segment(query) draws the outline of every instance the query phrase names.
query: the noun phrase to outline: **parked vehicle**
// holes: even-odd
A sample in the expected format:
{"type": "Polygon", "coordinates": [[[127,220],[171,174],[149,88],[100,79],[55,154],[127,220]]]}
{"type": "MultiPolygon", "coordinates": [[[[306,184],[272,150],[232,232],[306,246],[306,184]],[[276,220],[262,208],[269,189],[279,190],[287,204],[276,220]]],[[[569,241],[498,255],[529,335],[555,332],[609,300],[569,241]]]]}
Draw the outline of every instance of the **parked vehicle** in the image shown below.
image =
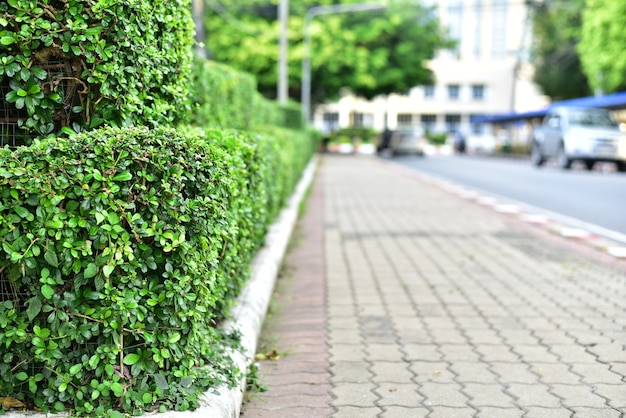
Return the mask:
{"type": "Polygon", "coordinates": [[[391,131],[385,131],[381,136],[381,140],[378,149],[378,153],[389,152],[392,156],[401,155],[411,155],[424,156],[424,151],[426,143],[425,135],[421,129],[413,128],[407,128],[391,131]]]}
{"type": "Polygon", "coordinates": [[[596,162],[612,162],[616,164],[618,171],[626,172],[626,134],[612,117],[608,109],[564,106],[557,106],[549,111],[545,117],[542,124],[534,130],[531,152],[531,162],[536,166],[541,166],[549,159],[555,159],[558,166],[564,169],[570,169],[573,161],[582,161],[588,170],[591,170],[596,162]]]}

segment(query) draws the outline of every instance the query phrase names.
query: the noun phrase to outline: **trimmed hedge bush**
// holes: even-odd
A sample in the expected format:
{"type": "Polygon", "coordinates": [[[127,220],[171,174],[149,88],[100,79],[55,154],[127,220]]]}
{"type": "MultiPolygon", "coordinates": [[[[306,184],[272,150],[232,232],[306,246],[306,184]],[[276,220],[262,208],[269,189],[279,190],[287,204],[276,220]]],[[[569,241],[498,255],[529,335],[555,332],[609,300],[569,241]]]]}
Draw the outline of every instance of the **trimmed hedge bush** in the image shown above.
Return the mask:
{"type": "Polygon", "coordinates": [[[150,1],[146,0],[102,0],[91,2],[80,0],[9,0],[0,2],[0,83],[8,111],[4,116],[5,122],[18,124],[31,138],[60,132],[63,127],[70,127],[78,131],[103,125],[124,126],[153,126],[175,122],[177,118],[187,116],[183,110],[189,106],[189,86],[194,29],[189,0],[150,1]]]}
{"type": "Polygon", "coordinates": [[[282,107],[277,102],[268,100],[256,91],[257,86],[255,78],[250,74],[239,71],[225,65],[212,61],[202,60],[196,57],[193,64],[191,91],[191,100],[193,104],[188,119],[194,126],[234,129],[255,129],[260,126],[266,127],[271,125],[293,129],[301,130],[305,127],[300,104],[291,102],[282,107]]]}
{"type": "Polygon", "coordinates": [[[250,262],[262,242],[268,225],[278,213],[315,149],[309,135],[274,129],[268,134],[250,134],[234,131],[120,129],[108,128],[60,139],[37,141],[31,147],[0,151],[0,284],[11,292],[0,294],[0,340],[2,344],[0,367],[0,393],[47,412],[70,409],[80,414],[115,416],[114,410],[135,413],[155,409],[194,409],[200,393],[225,381],[232,384],[242,371],[235,370],[224,352],[237,341],[217,328],[246,279],[250,262]]]}

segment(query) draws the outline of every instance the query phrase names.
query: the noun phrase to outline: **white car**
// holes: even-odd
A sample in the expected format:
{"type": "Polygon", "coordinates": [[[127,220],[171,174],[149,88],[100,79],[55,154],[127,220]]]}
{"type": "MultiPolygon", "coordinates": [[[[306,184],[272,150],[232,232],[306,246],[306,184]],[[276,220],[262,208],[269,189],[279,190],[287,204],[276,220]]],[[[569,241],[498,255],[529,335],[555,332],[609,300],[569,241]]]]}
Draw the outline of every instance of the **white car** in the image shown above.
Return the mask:
{"type": "Polygon", "coordinates": [[[392,132],[389,145],[389,149],[392,156],[401,155],[411,155],[424,156],[424,151],[426,143],[426,139],[422,130],[418,129],[400,129],[392,132]]]}
{"type": "Polygon", "coordinates": [[[557,106],[549,111],[540,127],[536,128],[533,134],[533,140],[531,152],[531,160],[534,165],[541,166],[550,158],[556,159],[557,165],[564,169],[569,169],[573,161],[581,161],[585,164],[587,169],[591,170],[594,164],[599,161],[615,163],[618,170],[622,172],[626,171],[626,133],[621,129],[619,124],[611,118],[610,111],[606,109],[565,106],[557,106]]]}

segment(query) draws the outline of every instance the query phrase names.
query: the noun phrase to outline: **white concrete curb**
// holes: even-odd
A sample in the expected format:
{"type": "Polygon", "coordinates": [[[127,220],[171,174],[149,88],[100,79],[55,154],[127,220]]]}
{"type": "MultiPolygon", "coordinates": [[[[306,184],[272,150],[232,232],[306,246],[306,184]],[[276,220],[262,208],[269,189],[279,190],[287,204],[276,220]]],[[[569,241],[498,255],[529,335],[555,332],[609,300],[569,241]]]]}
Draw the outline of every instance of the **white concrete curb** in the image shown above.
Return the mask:
{"type": "MultiPolygon", "coordinates": [[[[269,228],[265,241],[265,245],[254,258],[251,268],[251,275],[231,311],[234,320],[228,321],[223,326],[228,330],[240,330],[243,352],[238,351],[232,354],[233,360],[244,373],[253,360],[262,326],[273,291],[275,282],[290,238],[298,217],[299,206],[313,180],[318,158],[314,156],[304,172],[294,192],[274,224],[269,228]]],[[[197,410],[184,412],[170,411],[163,413],[150,413],[143,415],[158,418],[239,418],[246,383],[245,376],[236,388],[221,387],[216,388],[216,393],[210,392],[205,393],[200,400],[201,405],[197,410]]],[[[3,417],[10,418],[22,418],[26,416],[38,418],[49,417],[61,418],[70,416],[66,414],[46,414],[29,411],[21,412],[8,411],[3,417]]]]}

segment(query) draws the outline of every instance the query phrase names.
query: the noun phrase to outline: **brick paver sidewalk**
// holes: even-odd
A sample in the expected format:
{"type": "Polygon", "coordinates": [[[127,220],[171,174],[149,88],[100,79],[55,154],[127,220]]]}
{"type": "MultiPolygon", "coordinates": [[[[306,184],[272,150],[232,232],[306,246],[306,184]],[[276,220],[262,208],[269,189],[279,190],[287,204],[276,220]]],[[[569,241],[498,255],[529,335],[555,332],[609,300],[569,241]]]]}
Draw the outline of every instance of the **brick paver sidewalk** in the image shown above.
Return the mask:
{"type": "Polygon", "coordinates": [[[277,348],[292,351],[276,362],[262,362],[260,373],[270,390],[244,406],[244,417],[462,417],[626,417],[626,277],[624,270],[601,262],[554,240],[544,240],[526,227],[445,192],[394,166],[371,157],[326,156],[323,160],[297,249],[286,257],[294,275],[281,291],[280,304],[284,306],[273,331],[278,337],[277,348]]]}

